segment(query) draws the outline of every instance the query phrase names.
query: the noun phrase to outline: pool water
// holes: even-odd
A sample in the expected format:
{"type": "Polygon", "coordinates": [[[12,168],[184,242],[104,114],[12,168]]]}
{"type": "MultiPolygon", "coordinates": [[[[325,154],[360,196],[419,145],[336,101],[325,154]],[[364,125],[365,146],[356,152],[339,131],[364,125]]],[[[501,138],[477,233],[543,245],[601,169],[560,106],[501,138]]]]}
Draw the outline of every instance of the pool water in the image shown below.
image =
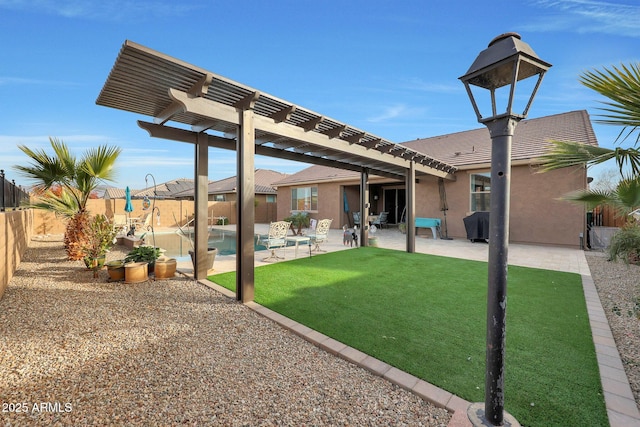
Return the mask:
{"type": "MultiPolygon", "coordinates": [[[[189,238],[176,231],[172,233],[155,233],[155,246],[165,250],[164,256],[176,258],[190,257],[188,251],[193,249],[189,238]]],[[[236,232],[212,228],[209,233],[208,246],[218,248],[218,255],[232,255],[236,254],[236,232]]],[[[147,244],[153,244],[153,238],[150,232],[145,236],[147,244]]],[[[260,245],[254,245],[254,251],[265,250],[267,247],[260,245]]]]}

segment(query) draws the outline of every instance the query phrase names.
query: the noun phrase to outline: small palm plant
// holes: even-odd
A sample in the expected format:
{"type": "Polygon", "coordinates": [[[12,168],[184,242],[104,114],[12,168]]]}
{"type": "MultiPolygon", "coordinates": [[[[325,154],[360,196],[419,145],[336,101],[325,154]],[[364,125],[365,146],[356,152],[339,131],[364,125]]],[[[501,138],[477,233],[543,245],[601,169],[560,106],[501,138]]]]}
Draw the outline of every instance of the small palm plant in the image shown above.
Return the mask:
{"type": "Polygon", "coordinates": [[[33,162],[28,166],[18,165],[14,167],[20,174],[35,182],[35,189],[40,195],[32,207],[48,210],[69,219],[68,225],[65,233],[65,247],[70,260],[78,260],[83,258],[82,250],[78,250],[84,243],[85,236],[84,232],[90,220],[90,216],[86,210],[87,203],[99,184],[101,180],[111,180],[115,177],[113,167],[122,149],[115,147],[101,146],[88,150],[79,160],[72,154],[65,143],[54,138],[50,138],[50,143],[55,155],[50,155],[43,150],[33,150],[23,145],[18,146],[33,162]]]}
{"type": "Polygon", "coordinates": [[[307,212],[297,212],[288,217],[283,220],[291,223],[290,227],[295,235],[302,235],[302,228],[308,228],[310,224],[310,218],[307,212]]]}

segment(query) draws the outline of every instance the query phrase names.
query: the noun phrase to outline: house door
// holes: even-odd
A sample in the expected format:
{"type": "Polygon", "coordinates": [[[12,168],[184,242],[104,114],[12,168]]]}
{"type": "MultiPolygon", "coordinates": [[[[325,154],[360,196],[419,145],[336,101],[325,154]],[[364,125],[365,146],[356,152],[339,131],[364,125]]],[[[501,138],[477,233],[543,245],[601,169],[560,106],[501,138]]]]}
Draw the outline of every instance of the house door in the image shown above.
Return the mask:
{"type": "Polygon", "coordinates": [[[384,189],[384,211],[388,211],[388,222],[392,224],[397,224],[400,220],[401,215],[404,208],[406,204],[406,194],[405,189],[400,188],[396,189],[384,189]]]}

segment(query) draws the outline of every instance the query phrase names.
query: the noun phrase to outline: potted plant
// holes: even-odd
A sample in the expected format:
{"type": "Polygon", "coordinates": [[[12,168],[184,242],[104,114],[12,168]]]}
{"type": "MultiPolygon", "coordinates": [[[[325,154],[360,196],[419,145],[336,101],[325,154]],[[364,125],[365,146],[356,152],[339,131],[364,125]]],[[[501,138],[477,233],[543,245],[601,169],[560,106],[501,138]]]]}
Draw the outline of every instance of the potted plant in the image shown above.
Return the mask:
{"type": "Polygon", "coordinates": [[[106,263],[107,271],[109,275],[109,281],[121,281],[125,279],[124,259],[110,261],[106,263]]]}
{"type": "Polygon", "coordinates": [[[148,271],[152,273],[155,263],[156,259],[160,256],[160,249],[152,246],[142,245],[132,249],[126,256],[125,259],[125,264],[130,263],[135,263],[144,262],[148,264],[148,271]]]}
{"type": "MultiPolygon", "coordinates": [[[[215,258],[218,252],[218,249],[214,247],[208,247],[207,255],[205,259],[205,262],[207,266],[207,270],[211,270],[212,269],[214,264],[215,258]]],[[[195,271],[195,249],[193,249],[188,251],[189,254],[191,258],[194,269],[195,271]]]]}
{"type": "Polygon", "coordinates": [[[284,221],[292,222],[290,226],[292,231],[293,231],[294,235],[302,235],[302,228],[308,228],[310,224],[310,218],[307,212],[297,212],[284,219],[284,221]]]}
{"type": "Polygon", "coordinates": [[[97,277],[97,271],[104,267],[106,254],[113,244],[116,233],[112,224],[104,215],[96,215],[87,224],[84,231],[84,239],[81,243],[80,247],[84,255],[84,261],[86,266],[94,271],[94,277],[97,277]]]}

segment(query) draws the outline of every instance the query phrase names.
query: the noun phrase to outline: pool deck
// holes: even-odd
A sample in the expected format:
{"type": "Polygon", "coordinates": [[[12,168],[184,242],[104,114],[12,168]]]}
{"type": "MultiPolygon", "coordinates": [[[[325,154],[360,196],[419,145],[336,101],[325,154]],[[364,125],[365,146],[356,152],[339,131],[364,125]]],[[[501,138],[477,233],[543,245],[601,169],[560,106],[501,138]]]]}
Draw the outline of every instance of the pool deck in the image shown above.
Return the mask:
{"type": "MultiPolygon", "coordinates": [[[[514,265],[575,273],[581,275],[598,363],[609,421],[612,427],[640,426],[640,415],[594,283],[583,251],[578,249],[515,244],[509,244],[509,264],[514,265]]],[[[472,426],[466,413],[470,403],[448,392],[345,345],[253,302],[245,305],[285,328],[333,354],[350,361],[380,376],[453,413],[449,427],[472,426]]],[[[450,257],[481,261],[488,261],[488,245],[484,243],[472,243],[464,239],[434,240],[429,233],[415,237],[415,252],[450,257]]],[[[398,228],[378,229],[375,234],[379,247],[398,250],[406,250],[406,235],[399,232],[398,228]]],[[[320,246],[327,252],[358,249],[343,245],[342,230],[332,229],[329,233],[329,240],[320,246]]],[[[213,273],[236,271],[236,255],[216,256],[213,273]]],[[[183,274],[192,275],[193,269],[190,261],[179,261],[178,268],[183,274]]],[[[255,267],[270,263],[261,260],[269,255],[269,251],[257,251],[255,255],[255,267]]],[[[201,280],[202,284],[213,288],[233,298],[235,294],[206,280],[201,280]]],[[[255,234],[267,234],[269,224],[255,224],[255,234]]],[[[289,246],[280,262],[294,259],[294,248],[289,246]]],[[[309,246],[298,247],[298,257],[309,256],[309,246]]],[[[218,228],[235,230],[235,225],[230,225],[218,228]]],[[[310,252],[313,257],[318,252],[310,252]]]]}

